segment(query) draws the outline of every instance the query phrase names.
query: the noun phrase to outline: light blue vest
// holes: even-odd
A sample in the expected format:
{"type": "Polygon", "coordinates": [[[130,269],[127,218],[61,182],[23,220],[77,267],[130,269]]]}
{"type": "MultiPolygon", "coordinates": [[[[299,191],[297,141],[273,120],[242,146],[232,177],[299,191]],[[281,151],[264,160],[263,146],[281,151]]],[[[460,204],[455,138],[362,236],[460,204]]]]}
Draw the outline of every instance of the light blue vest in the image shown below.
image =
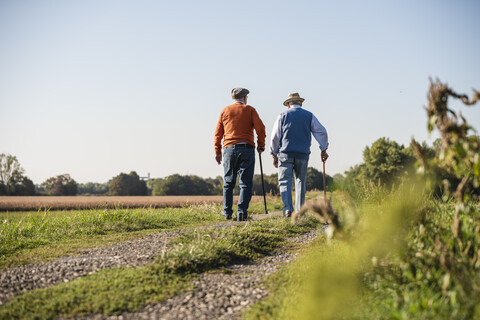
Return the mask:
{"type": "Polygon", "coordinates": [[[310,112],[301,108],[289,108],[289,109],[281,113],[281,128],[282,132],[279,151],[279,156],[286,156],[290,158],[308,159],[309,157],[312,136],[311,131],[311,126],[313,114],[310,112]]]}

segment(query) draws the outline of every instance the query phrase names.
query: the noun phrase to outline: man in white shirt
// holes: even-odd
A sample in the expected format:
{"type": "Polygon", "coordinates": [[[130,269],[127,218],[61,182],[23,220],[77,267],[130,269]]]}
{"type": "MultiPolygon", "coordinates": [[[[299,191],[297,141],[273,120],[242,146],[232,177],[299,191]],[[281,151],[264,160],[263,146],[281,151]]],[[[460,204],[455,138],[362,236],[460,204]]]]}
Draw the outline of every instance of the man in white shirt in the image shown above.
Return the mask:
{"type": "Polygon", "coordinates": [[[292,202],[292,188],[293,174],[295,174],[295,185],[296,195],[295,208],[297,212],[305,202],[306,182],[306,176],[310,151],[312,133],[318,143],[321,150],[321,157],[323,162],[327,161],[328,155],[326,151],[329,145],[327,132],[325,128],[312,113],[302,108],[302,104],[305,99],[300,97],[299,93],[290,93],[283,104],[289,108],[280,114],[274,124],[271,137],[271,145],[270,150],[273,157],[273,163],[275,167],[279,169],[278,177],[281,197],[284,205],[283,212],[285,217],[290,217],[294,209],[292,202]]]}

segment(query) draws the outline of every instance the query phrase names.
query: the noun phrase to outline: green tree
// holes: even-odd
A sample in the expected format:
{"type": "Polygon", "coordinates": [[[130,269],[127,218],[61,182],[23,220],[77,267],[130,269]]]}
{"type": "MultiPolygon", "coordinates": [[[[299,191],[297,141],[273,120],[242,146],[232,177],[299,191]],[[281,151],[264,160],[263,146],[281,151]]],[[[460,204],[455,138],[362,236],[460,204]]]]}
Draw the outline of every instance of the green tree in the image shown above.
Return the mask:
{"type": "Polygon", "coordinates": [[[5,154],[1,153],[0,156],[0,182],[2,186],[0,190],[4,190],[4,195],[14,195],[16,192],[16,187],[22,180],[24,171],[21,167],[16,157],[12,155],[5,154]]]}
{"type": "Polygon", "coordinates": [[[162,195],[162,190],[161,192],[163,178],[155,178],[157,179],[152,179],[147,182],[147,187],[151,189],[151,193],[153,196],[157,196],[162,195]]]}
{"type": "Polygon", "coordinates": [[[215,178],[206,178],[205,181],[213,186],[212,194],[217,195],[222,195],[223,193],[223,178],[222,176],[218,176],[215,178]]]}
{"type": "Polygon", "coordinates": [[[113,179],[110,185],[109,190],[109,195],[120,196],[139,196],[148,195],[148,191],[147,189],[146,182],[141,180],[137,173],[133,171],[128,174],[121,173],[113,179]]]}
{"type": "Polygon", "coordinates": [[[365,179],[389,186],[398,181],[398,178],[403,174],[412,173],[415,161],[412,150],[401,145],[396,142],[383,137],[374,142],[371,147],[366,147],[363,153],[363,157],[365,165],[364,170],[365,179]]]}
{"type": "Polygon", "coordinates": [[[348,192],[352,196],[360,198],[369,198],[373,195],[382,196],[382,192],[389,189],[384,189],[383,187],[391,188],[399,184],[414,173],[415,169],[415,159],[412,147],[406,148],[396,142],[383,137],[375,141],[372,145],[365,148],[363,154],[363,163],[356,165],[345,172],[345,177],[340,183],[336,183],[334,187],[339,188],[348,192]]]}
{"type": "MultiPolygon", "coordinates": [[[[316,190],[324,190],[323,181],[323,173],[312,167],[308,167],[307,169],[306,182],[306,189],[307,191],[316,190]]],[[[333,180],[329,175],[326,175],[326,183],[328,187],[332,184],[333,180]]]]}
{"type": "Polygon", "coordinates": [[[18,186],[17,184],[16,193],[18,195],[34,195],[36,194],[35,190],[35,186],[33,182],[33,181],[26,177],[22,177],[22,180],[20,184],[18,186]]]}
{"type": "Polygon", "coordinates": [[[109,189],[109,183],[100,183],[88,182],[84,184],[78,184],[78,189],[77,194],[82,195],[104,195],[108,193],[109,189]]]}
{"type": "Polygon", "coordinates": [[[24,176],[24,169],[20,165],[20,164],[15,156],[1,153],[0,156],[0,195],[31,195],[35,194],[35,188],[31,180],[24,176]]]}
{"type": "MultiPolygon", "coordinates": [[[[279,194],[278,179],[277,180],[278,174],[273,174],[271,175],[264,175],[264,179],[265,191],[266,194],[276,195],[279,194]]],[[[263,195],[263,193],[261,175],[254,175],[253,182],[253,194],[256,195],[263,195]]]]}
{"type": "Polygon", "coordinates": [[[153,195],[209,195],[213,194],[214,190],[214,185],[213,185],[200,177],[194,175],[190,175],[184,176],[178,174],[174,174],[169,176],[164,179],[160,179],[156,184],[155,182],[152,192],[153,195]]]}
{"type": "Polygon", "coordinates": [[[331,190],[343,189],[344,184],[346,179],[345,176],[339,173],[337,173],[332,177],[333,181],[331,186],[330,189],[331,190]]]}
{"type": "Polygon", "coordinates": [[[59,175],[55,177],[51,177],[41,184],[45,189],[48,195],[56,195],[63,196],[72,195],[76,195],[77,191],[78,185],[75,180],[71,178],[69,174],[62,174],[64,175],[59,175]]]}

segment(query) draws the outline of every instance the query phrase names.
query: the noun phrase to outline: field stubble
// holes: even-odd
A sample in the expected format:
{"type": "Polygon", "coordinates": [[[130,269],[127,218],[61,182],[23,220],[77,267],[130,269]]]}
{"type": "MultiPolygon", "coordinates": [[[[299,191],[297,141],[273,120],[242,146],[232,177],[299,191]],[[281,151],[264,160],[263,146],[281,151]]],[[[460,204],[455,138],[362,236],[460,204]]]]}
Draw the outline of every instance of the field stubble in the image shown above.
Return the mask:
{"type": "MultiPolygon", "coordinates": [[[[149,207],[153,208],[180,207],[188,205],[201,204],[222,204],[222,195],[215,195],[213,196],[0,196],[0,211],[19,211],[40,210],[44,209],[57,210],[87,209],[96,208],[138,208],[149,207]]],[[[251,201],[258,202],[264,199],[260,196],[253,196],[251,201]]],[[[235,196],[233,202],[237,202],[239,196],[235,196]]]]}

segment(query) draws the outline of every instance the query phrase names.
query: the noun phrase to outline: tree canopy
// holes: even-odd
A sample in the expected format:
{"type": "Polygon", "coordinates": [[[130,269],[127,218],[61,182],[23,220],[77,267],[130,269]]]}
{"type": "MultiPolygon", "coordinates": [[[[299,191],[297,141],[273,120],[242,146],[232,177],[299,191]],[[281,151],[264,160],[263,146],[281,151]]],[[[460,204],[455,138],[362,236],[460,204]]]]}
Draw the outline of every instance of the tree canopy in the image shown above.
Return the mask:
{"type": "Polygon", "coordinates": [[[35,195],[35,187],[32,181],[24,175],[24,169],[20,165],[16,157],[16,156],[1,153],[0,156],[0,195],[35,195]]]}
{"type": "Polygon", "coordinates": [[[45,189],[48,195],[71,196],[76,195],[78,186],[75,180],[71,178],[69,174],[63,174],[55,177],[51,177],[41,184],[45,189]]]}
{"type": "Polygon", "coordinates": [[[109,185],[112,181],[105,183],[99,183],[89,182],[81,184],[78,184],[78,187],[77,194],[82,195],[104,195],[108,193],[109,189],[109,185]]]}
{"type": "Polygon", "coordinates": [[[401,181],[406,176],[414,171],[415,158],[410,147],[406,148],[396,142],[384,137],[376,140],[371,146],[367,146],[363,152],[363,163],[355,166],[345,173],[346,176],[341,183],[344,187],[350,187],[356,184],[375,184],[390,187],[401,181]]]}
{"type": "Polygon", "coordinates": [[[152,195],[212,195],[214,191],[214,185],[210,184],[205,180],[197,176],[193,175],[189,175],[183,176],[178,174],[174,174],[169,176],[164,179],[156,179],[156,182],[153,183],[152,195]]]}
{"type": "Polygon", "coordinates": [[[141,180],[137,173],[133,171],[128,174],[121,173],[112,180],[109,189],[109,194],[116,196],[139,196],[148,195],[148,191],[147,189],[146,182],[141,180]]]}

